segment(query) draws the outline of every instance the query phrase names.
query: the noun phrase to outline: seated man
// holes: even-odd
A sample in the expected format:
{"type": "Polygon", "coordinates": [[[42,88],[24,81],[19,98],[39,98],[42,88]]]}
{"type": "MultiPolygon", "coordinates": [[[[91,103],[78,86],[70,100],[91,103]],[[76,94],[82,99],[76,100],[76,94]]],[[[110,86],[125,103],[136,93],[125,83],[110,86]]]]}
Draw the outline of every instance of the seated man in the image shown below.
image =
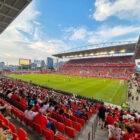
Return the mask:
{"type": "Polygon", "coordinates": [[[6,105],[1,102],[0,103],[0,112],[6,116],[9,116],[10,110],[11,112],[11,107],[6,105]]]}
{"type": "Polygon", "coordinates": [[[82,114],[82,111],[81,113],[79,107],[78,110],[75,111],[75,114],[79,115],[81,118],[82,114]]]}
{"type": "Polygon", "coordinates": [[[43,129],[47,128],[51,128],[51,129],[54,133],[55,135],[55,129],[54,122],[49,122],[47,118],[48,117],[43,115],[42,111],[40,112],[38,112],[40,113],[36,115],[34,121],[36,124],[41,125],[39,126],[43,129]]]}
{"type": "Polygon", "coordinates": [[[108,125],[113,125],[114,124],[114,120],[111,113],[109,113],[106,118],[107,124],[108,125]]]}

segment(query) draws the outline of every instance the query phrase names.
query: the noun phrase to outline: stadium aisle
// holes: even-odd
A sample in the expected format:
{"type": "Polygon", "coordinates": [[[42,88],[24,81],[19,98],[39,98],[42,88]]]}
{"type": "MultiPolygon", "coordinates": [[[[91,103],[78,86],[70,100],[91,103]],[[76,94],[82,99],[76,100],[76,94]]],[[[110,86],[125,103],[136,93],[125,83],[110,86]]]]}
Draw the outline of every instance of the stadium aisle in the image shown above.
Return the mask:
{"type": "Polygon", "coordinates": [[[131,92],[132,90],[132,94],[134,97],[133,103],[131,99],[129,99],[130,101],[130,106],[131,108],[136,110],[140,112],[140,94],[136,92],[138,91],[137,90],[136,87],[134,83],[132,83],[132,87],[131,92]],[[139,98],[139,100],[137,102],[136,99],[137,95],[139,98]]]}
{"type": "Polygon", "coordinates": [[[106,129],[101,129],[98,125],[97,128],[95,135],[95,140],[108,140],[107,131],[106,129]]]}
{"type": "MultiPolygon", "coordinates": [[[[95,118],[96,115],[93,115],[88,122],[87,121],[85,128],[81,131],[83,131],[80,135],[77,140],[87,140],[88,138],[88,134],[90,131],[90,140],[92,140],[92,123],[94,122],[95,118]]],[[[97,126],[97,130],[96,131],[94,140],[108,140],[107,134],[107,130],[104,129],[104,130],[98,127],[97,126]]]]}

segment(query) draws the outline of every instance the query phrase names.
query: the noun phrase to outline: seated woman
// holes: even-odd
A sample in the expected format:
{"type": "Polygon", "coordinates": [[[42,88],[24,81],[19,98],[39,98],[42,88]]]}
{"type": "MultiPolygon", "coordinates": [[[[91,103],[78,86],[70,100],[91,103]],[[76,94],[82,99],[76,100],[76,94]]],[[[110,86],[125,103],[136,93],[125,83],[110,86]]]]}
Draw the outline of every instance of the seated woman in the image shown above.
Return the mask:
{"type": "Polygon", "coordinates": [[[65,112],[66,113],[70,115],[73,115],[73,113],[70,108],[70,106],[67,106],[65,112]]]}
{"type": "Polygon", "coordinates": [[[27,110],[26,109],[24,113],[25,117],[26,118],[30,120],[34,120],[35,116],[39,113],[32,111],[32,108],[34,107],[30,106],[29,106],[27,110]]]}
{"type": "Polygon", "coordinates": [[[6,105],[1,102],[0,103],[0,111],[3,115],[4,113],[4,116],[9,116],[10,110],[11,112],[11,107],[6,105]]]}
{"type": "Polygon", "coordinates": [[[113,140],[111,139],[116,140],[120,140],[121,138],[121,128],[120,130],[119,125],[116,121],[114,124],[115,125],[111,125],[107,126],[109,127],[109,140],[113,140]]]}

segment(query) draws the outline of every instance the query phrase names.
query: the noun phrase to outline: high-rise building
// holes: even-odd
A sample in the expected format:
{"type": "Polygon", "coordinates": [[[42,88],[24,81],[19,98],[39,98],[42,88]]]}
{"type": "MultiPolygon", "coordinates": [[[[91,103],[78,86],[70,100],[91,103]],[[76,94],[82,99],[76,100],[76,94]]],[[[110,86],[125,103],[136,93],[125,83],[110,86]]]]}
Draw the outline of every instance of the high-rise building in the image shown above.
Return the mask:
{"type": "Polygon", "coordinates": [[[5,62],[0,62],[0,67],[3,68],[4,68],[5,64],[5,62]]]}
{"type": "Polygon", "coordinates": [[[45,67],[45,61],[43,60],[41,60],[41,68],[45,67]]]}
{"type": "Polygon", "coordinates": [[[39,60],[34,60],[34,64],[36,64],[36,67],[41,67],[41,61],[39,60]]]}
{"type": "Polygon", "coordinates": [[[46,64],[48,69],[53,69],[53,58],[49,57],[47,57],[47,63],[46,64]]]}

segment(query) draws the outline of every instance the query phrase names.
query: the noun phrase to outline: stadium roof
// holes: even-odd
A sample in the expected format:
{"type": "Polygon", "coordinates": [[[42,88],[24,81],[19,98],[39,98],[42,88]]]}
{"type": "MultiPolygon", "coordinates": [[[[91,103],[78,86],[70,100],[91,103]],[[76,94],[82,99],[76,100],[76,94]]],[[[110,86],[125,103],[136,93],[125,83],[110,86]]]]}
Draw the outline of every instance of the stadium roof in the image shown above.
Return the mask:
{"type": "Polygon", "coordinates": [[[140,36],[136,45],[135,54],[135,59],[140,59],[140,36]]]}
{"type": "Polygon", "coordinates": [[[9,25],[22,11],[32,0],[0,0],[0,35],[9,25]]]}
{"type": "Polygon", "coordinates": [[[126,42],[124,43],[122,45],[122,43],[118,45],[119,44],[115,45],[117,44],[112,44],[112,47],[110,43],[110,46],[102,46],[102,44],[97,44],[99,45],[96,44],[93,48],[84,50],[76,51],[66,52],[52,55],[59,58],[73,58],[93,56],[104,56],[116,54],[121,55],[129,54],[133,55],[132,54],[134,55],[135,50],[136,42],[135,43],[133,42],[126,42]],[[98,46],[100,45],[100,47],[98,46]]]}

